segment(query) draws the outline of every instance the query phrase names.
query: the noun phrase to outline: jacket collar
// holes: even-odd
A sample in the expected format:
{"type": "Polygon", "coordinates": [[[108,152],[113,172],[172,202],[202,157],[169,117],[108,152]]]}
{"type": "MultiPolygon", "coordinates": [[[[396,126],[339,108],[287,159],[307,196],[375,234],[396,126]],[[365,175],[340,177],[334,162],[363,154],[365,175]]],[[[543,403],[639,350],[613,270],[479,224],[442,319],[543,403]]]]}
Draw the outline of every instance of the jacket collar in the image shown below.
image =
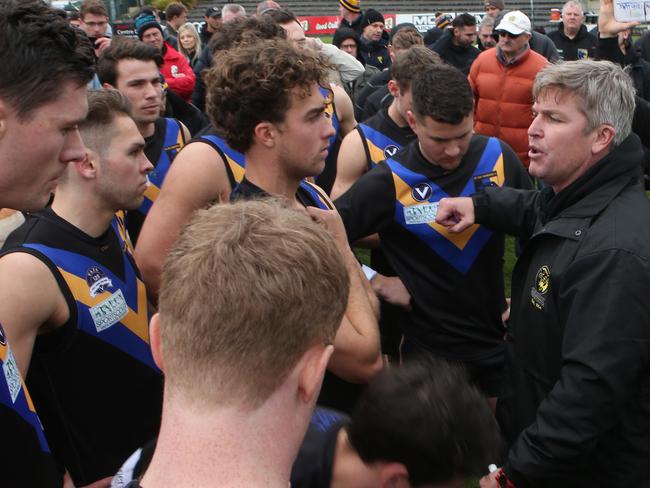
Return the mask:
{"type": "Polygon", "coordinates": [[[641,175],[643,152],[640,140],[636,134],[630,134],[623,142],[566,188],[556,195],[551,188],[544,189],[541,194],[539,218],[543,224],[561,214],[563,218],[585,218],[598,214],[626,187],[638,181],[641,175]]]}

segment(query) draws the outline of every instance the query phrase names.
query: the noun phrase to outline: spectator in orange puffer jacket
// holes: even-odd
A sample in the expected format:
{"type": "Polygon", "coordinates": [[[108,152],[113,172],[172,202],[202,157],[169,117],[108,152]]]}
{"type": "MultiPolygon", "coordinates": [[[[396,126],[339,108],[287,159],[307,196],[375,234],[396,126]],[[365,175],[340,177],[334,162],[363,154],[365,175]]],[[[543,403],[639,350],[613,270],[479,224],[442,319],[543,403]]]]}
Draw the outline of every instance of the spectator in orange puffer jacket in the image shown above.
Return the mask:
{"type": "Polygon", "coordinates": [[[474,129],[476,133],[488,136],[496,136],[509,144],[527,168],[529,163],[527,130],[533,119],[531,109],[533,103],[532,94],[532,86],[537,73],[549,63],[544,57],[530,49],[529,42],[531,35],[531,23],[527,16],[518,10],[506,14],[494,31],[499,35],[497,46],[482,52],[471,66],[469,78],[474,94],[475,100],[474,129]]]}

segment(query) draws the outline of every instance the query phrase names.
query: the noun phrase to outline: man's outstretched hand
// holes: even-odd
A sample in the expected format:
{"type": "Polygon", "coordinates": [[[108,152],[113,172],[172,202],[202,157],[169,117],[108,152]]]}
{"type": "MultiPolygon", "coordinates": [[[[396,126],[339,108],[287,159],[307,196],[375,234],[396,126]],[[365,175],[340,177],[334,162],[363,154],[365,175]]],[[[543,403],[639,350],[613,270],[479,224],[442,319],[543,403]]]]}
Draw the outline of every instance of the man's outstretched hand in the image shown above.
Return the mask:
{"type": "Polygon", "coordinates": [[[444,198],[440,200],[436,216],[436,223],[447,227],[450,232],[455,233],[461,232],[475,223],[474,205],[471,197],[460,197],[456,198],[444,198]]]}

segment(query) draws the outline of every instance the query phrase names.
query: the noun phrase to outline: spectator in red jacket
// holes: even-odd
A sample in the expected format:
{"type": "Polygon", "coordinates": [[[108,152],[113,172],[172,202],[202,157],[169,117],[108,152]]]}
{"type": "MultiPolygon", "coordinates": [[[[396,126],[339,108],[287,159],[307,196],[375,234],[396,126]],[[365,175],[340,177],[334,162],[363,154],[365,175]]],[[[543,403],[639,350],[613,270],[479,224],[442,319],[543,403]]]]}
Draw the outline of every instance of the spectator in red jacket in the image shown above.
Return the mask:
{"type": "Polygon", "coordinates": [[[163,39],[163,31],[161,26],[152,14],[146,11],[135,17],[135,25],[138,38],[145,43],[160,49],[163,56],[163,63],[160,67],[160,71],[167,83],[169,88],[187,102],[191,102],[191,97],[196,81],[196,77],[187,59],[163,39]]]}

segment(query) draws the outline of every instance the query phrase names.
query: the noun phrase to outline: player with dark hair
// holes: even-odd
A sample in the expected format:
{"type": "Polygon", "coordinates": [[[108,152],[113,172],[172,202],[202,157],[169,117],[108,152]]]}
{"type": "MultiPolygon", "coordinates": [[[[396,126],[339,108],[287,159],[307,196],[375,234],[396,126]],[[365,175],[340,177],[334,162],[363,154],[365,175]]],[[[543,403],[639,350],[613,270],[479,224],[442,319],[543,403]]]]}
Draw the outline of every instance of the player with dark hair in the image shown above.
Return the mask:
{"type": "MultiPolygon", "coordinates": [[[[388,370],[372,381],[353,412],[348,424],[338,437],[336,461],[343,465],[345,457],[358,457],[366,468],[354,474],[356,480],[364,476],[369,480],[376,480],[371,486],[434,486],[442,488],[455,488],[462,485],[467,479],[484,473],[490,461],[498,455],[501,444],[500,433],[493,415],[479,390],[470,385],[466,372],[443,361],[428,361],[410,363],[388,370]]],[[[335,464],[334,476],[338,475],[335,464]]]]}
{"type": "MultiPolygon", "coordinates": [[[[94,57],[90,44],[82,31],[69,25],[64,12],[50,8],[42,2],[9,0],[0,3],[0,60],[3,72],[0,81],[0,206],[27,211],[37,211],[45,206],[69,162],[84,158],[85,150],[76,125],[84,119],[87,111],[86,86],[93,76],[94,57]]],[[[21,375],[2,323],[6,302],[0,304],[0,364],[4,373],[0,378],[0,420],[6,445],[0,460],[3,484],[10,486],[62,486],[62,476],[56,469],[43,429],[21,375]]]]}
{"type": "MultiPolygon", "coordinates": [[[[411,83],[416,74],[427,67],[441,62],[438,55],[424,46],[413,46],[397,53],[391,68],[392,79],[388,82],[388,88],[393,100],[389,107],[381,111],[362,123],[343,140],[337,163],[337,178],[331,196],[336,199],[347,191],[358,178],[381,161],[393,156],[416,137],[408,123],[407,116],[412,107],[411,83]]],[[[410,295],[406,291],[380,249],[373,249],[371,253],[371,267],[378,272],[370,281],[377,295],[382,299],[380,324],[382,341],[382,351],[392,357],[399,357],[398,345],[401,338],[401,331],[399,325],[405,313],[403,308],[409,308],[410,295]]]]}
{"type": "Polygon", "coordinates": [[[188,129],[178,120],[161,116],[161,109],[163,90],[158,69],[162,61],[160,52],[153,47],[132,39],[119,38],[101,56],[98,63],[98,72],[100,80],[105,88],[115,88],[124,94],[131,102],[133,109],[133,116],[146,143],[145,154],[155,167],[149,178],[152,184],[147,188],[144,200],[139,208],[127,213],[126,224],[131,240],[136,243],[143,223],[178,152],[190,137],[188,129]]]}
{"type": "Polygon", "coordinates": [[[416,74],[411,84],[412,110],[407,111],[407,120],[418,138],[395,155],[387,158],[361,177],[336,203],[351,242],[378,232],[382,250],[411,296],[412,311],[405,318],[402,357],[438,355],[449,360],[465,363],[473,379],[494,404],[500,388],[504,353],[502,314],[506,307],[504,296],[502,260],[504,242],[503,235],[474,227],[459,238],[432,224],[440,197],[472,193],[483,186],[503,186],[530,187],[528,177],[516,156],[508,146],[497,139],[474,135],[472,128],[473,98],[467,78],[458,70],[444,64],[428,66],[416,74]]]}
{"type": "Polygon", "coordinates": [[[115,211],[135,209],[141,204],[152,166],[143,153],[145,143],[132,118],[128,99],[115,90],[99,90],[88,94],[88,117],[78,125],[88,153],[69,164],[61,178],[51,207],[27,216],[26,222],[8,237],[0,263],[0,319],[12,344],[16,364],[27,381],[54,457],[69,472],[75,486],[83,486],[112,476],[130,452],[157,433],[161,405],[162,377],[151,356],[148,329],[149,312],[145,289],[133,260],[123,224],[115,216],[115,211]]]}
{"type": "MultiPolygon", "coordinates": [[[[187,144],[174,160],[159,194],[148,214],[137,243],[135,256],[142,273],[152,300],[156,300],[162,266],[167,252],[184,226],[196,210],[203,208],[216,201],[228,201],[233,188],[242,180],[245,169],[245,162],[243,154],[231,148],[217,133],[213,127],[208,127],[187,144]]],[[[225,24],[215,33],[211,42],[217,51],[228,50],[241,43],[254,43],[264,39],[286,38],[285,30],[265,15],[235,20],[225,24]]]]}

